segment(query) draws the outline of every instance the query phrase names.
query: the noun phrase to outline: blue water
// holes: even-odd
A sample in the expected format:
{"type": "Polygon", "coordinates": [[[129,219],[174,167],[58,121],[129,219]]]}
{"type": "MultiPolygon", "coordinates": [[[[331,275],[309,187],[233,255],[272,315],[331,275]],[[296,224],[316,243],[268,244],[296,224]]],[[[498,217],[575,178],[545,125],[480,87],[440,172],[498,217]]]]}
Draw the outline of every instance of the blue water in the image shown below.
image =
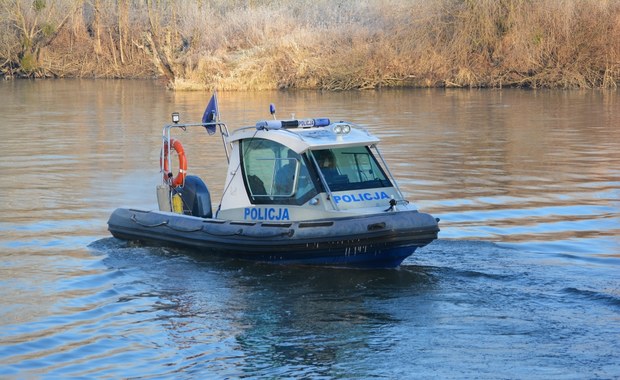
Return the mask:
{"type": "MultiPolygon", "coordinates": [[[[220,108],[231,129],[268,117],[268,104],[274,101],[283,115],[322,116],[364,123],[382,138],[382,152],[411,202],[442,219],[440,239],[409,257],[398,270],[354,270],[262,265],[222,259],[161,247],[146,247],[115,240],[106,231],[107,216],[116,207],[156,208],[160,130],[172,111],[197,121],[210,94],[173,94],[148,81],[17,81],[0,83],[0,111],[5,121],[0,164],[5,179],[0,198],[0,378],[132,378],[149,379],[210,378],[620,378],[620,129],[620,99],[615,92],[452,91],[424,90],[350,93],[220,93],[220,108]]],[[[220,141],[214,138],[205,143],[184,141],[190,167],[207,180],[216,204],[226,167],[220,141]]]]}

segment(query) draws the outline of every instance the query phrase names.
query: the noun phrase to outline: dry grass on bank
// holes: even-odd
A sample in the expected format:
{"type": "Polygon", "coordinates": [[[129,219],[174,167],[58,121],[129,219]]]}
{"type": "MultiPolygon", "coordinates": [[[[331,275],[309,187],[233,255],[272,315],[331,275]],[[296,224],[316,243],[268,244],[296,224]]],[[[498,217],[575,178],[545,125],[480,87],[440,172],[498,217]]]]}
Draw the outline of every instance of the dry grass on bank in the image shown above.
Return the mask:
{"type": "Polygon", "coordinates": [[[331,1],[311,2],[295,6],[292,2],[276,9],[268,5],[229,11],[210,35],[208,45],[217,47],[212,50],[198,48],[197,65],[185,67],[184,78],[207,86],[232,89],[294,88],[316,88],[339,90],[408,86],[489,87],[515,86],[528,87],[590,88],[595,87],[615,88],[620,77],[620,2],[593,0],[551,0],[536,2],[524,0],[445,1],[430,2],[388,1],[369,1],[346,4],[331,1]]]}
{"type": "MultiPolygon", "coordinates": [[[[225,89],[230,90],[296,88],[341,90],[407,86],[492,87],[616,88],[620,80],[620,0],[437,0],[429,2],[418,0],[373,0],[351,1],[324,0],[244,1],[151,1],[132,3],[126,1],[92,0],[81,3],[68,21],[40,52],[40,73],[61,76],[145,77],[160,74],[174,89],[225,89]]],[[[9,48],[20,44],[11,41],[11,22],[3,21],[0,28],[10,32],[0,39],[0,63],[5,74],[18,74],[23,57],[9,48]]],[[[23,9],[33,2],[22,0],[1,0],[0,12],[15,12],[1,4],[21,2],[23,9]]]]}

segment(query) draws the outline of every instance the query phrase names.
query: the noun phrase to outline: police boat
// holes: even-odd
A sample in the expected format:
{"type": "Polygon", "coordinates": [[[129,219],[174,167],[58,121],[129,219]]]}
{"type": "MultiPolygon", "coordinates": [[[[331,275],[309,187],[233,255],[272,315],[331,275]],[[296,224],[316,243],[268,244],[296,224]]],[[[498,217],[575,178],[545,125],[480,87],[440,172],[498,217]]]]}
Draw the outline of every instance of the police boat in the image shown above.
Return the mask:
{"type": "Polygon", "coordinates": [[[162,184],[157,186],[158,210],[116,209],[109,218],[108,229],[118,239],[193,249],[205,254],[267,263],[368,268],[395,268],[418,248],[437,240],[439,219],[418,211],[403,195],[377,147],[380,140],[366,129],[352,123],[343,121],[332,122],[328,118],[277,120],[271,106],[272,119],[257,122],[255,126],[240,128],[231,133],[214,111],[203,117],[202,123],[181,124],[177,113],[173,113],[173,122],[163,128],[159,168],[163,174],[162,184]],[[171,136],[173,131],[194,129],[204,131],[206,127],[210,134],[220,132],[228,161],[228,171],[220,203],[214,213],[208,188],[200,177],[188,174],[188,161],[180,140],[171,136]],[[178,170],[172,170],[172,151],[178,156],[178,170]]]}

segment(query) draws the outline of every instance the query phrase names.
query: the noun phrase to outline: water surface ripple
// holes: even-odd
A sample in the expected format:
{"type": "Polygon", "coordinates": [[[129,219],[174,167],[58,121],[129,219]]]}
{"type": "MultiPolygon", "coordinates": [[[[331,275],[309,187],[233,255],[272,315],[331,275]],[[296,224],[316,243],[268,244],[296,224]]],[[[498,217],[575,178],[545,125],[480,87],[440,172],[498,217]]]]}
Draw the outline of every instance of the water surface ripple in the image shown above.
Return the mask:
{"type": "MultiPolygon", "coordinates": [[[[0,82],[0,110],[5,122],[0,168],[8,182],[0,190],[0,378],[134,378],[138,379],[245,378],[620,378],[620,182],[620,100],[617,92],[585,91],[521,91],[417,90],[331,93],[300,92],[220,93],[221,114],[233,129],[268,117],[269,102],[277,104],[279,116],[323,116],[360,123],[382,138],[381,150],[411,202],[442,219],[440,239],[407,259],[399,270],[351,270],[269,266],[213,258],[194,252],[129,244],[110,237],[105,228],[108,215],[118,206],[154,209],[161,126],[177,110],[185,121],[200,119],[209,93],[169,93],[152,81],[56,80],[0,82]]],[[[181,137],[187,150],[190,171],[205,178],[217,205],[226,169],[221,142],[216,138],[194,141],[181,137]]]]}

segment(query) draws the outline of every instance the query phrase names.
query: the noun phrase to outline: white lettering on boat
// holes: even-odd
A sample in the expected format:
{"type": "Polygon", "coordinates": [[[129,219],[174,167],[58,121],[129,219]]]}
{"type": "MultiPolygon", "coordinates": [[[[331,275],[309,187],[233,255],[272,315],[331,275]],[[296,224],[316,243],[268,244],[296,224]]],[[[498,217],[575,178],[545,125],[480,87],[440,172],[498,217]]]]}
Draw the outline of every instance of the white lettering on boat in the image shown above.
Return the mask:
{"type": "Polygon", "coordinates": [[[372,193],[368,192],[360,193],[353,193],[341,195],[334,195],[333,199],[334,199],[335,203],[345,202],[345,203],[369,201],[386,199],[390,199],[389,195],[385,192],[376,192],[372,193]]]}
{"type": "Polygon", "coordinates": [[[288,220],[290,219],[289,212],[288,208],[244,208],[244,220],[266,220],[273,221],[288,220]]]}

